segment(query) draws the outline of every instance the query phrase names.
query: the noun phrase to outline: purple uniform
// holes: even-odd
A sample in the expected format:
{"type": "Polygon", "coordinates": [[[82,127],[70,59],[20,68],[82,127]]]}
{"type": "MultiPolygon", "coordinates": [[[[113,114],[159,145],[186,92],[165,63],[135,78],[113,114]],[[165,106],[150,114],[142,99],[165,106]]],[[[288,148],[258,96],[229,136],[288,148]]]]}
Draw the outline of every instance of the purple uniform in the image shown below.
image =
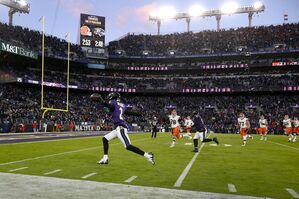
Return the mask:
{"type": "Polygon", "coordinates": [[[195,126],[197,131],[201,132],[205,131],[205,127],[206,128],[202,118],[200,117],[202,116],[196,116],[194,120],[194,126],[195,126]]]}
{"type": "Polygon", "coordinates": [[[126,110],[126,105],[122,103],[115,100],[112,100],[108,103],[111,104],[114,108],[113,112],[111,112],[112,119],[114,124],[114,128],[118,128],[116,127],[121,126],[125,128],[129,128],[128,127],[125,121],[124,120],[123,115],[126,110]]]}

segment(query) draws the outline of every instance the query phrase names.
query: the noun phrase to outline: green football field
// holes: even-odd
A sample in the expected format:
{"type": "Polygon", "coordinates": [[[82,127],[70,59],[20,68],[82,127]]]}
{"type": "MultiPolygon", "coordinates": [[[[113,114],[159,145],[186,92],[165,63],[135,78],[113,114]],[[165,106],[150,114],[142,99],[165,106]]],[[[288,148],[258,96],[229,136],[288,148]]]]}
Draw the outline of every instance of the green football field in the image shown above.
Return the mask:
{"type": "Polygon", "coordinates": [[[129,134],[132,144],[144,150],[154,152],[156,165],[152,165],[143,157],[125,150],[119,140],[110,141],[109,156],[109,165],[99,165],[95,163],[102,157],[102,144],[101,137],[96,137],[25,143],[5,144],[0,144],[0,172],[24,174],[72,179],[81,179],[92,181],[109,182],[154,187],[168,188],[243,195],[278,198],[294,198],[285,188],[290,188],[299,194],[299,143],[289,143],[286,136],[269,136],[267,142],[259,140],[259,136],[255,135],[253,140],[248,140],[246,148],[241,146],[241,140],[239,135],[213,134],[209,137],[218,136],[221,145],[216,146],[210,142],[205,144],[179,187],[174,187],[174,185],[195,154],[190,151],[194,148],[187,139],[180,140],[175,148],[169,148],[171,141],[170,134],[158,134],[158,139],[151,139],[149,134],[129,134]],[[233,185],[237,192],[231,193],[228,188],[228,184],[233,185]],[[128,183],[124,181],[133,176],[138,176],[128,183]]]}

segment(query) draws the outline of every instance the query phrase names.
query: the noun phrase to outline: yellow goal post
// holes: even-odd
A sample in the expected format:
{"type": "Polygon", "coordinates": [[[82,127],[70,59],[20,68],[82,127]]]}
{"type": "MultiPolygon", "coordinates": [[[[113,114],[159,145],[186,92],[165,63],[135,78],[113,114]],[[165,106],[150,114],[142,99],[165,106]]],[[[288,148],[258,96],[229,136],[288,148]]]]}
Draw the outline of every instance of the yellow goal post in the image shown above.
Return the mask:
{"type": "Polygon", "coordinates": [[[49,111],[68,112],[69,110],[69,85],[70,73],[69,75],[70,67],[70,33],[67,34],[68,49],[67,56],[67,83],[66,87],[67,93],[66,105],[66,109],[52,108],[48,107],[44,107],[44,84],[45,62],[45,55],[44,57],[45,49],[45,19],[44,15],[41,19],[42,23],[42,69],[41,96],[41,110],[43,111],[42,118],[43,120],[44,118],[46,113],[49,111]]]}

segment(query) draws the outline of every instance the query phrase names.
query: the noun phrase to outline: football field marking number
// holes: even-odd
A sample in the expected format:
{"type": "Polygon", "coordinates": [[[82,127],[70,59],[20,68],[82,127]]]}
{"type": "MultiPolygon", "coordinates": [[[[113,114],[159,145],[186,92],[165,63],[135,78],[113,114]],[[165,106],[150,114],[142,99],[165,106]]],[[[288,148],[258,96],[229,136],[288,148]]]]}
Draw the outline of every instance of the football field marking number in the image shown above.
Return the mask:
{"type": "Polygon", "coordinates": [[[60,169],[56,169],[58,170],[49,171],[51,172],[44,173],[44,175],[49,175],[60,172],[61,171],[63,170],[60,169]]]}
{"type": "MultiPolygon", "coordinates": [[[[46,158],[58,156],[63,155],[70,154],[74,153],[81,152],[85,151],[99,149],[97,148],[101,147],[100,145],[96,147],[85,148],[83,149],[76,150],[65,152],[53,154],[47,155],[31,158],[29,158],[21,160],[13,161],[11,162],[1,163],[0,166],[3,166],[13,164],[24,162],[35,160],[46,158]]],[[[134,142],[140,141],[147,140],[147,138],[145,139],[134,140],[134,142]]],[[[116,145],[121,144],[123,143],[115,143],[113,144],[110,145],[116,145]]]]}
{"type": "Polygon", "coordinates": [[[228,184],[228,188],[229,192],[230,192],[234,193],[237,192],[236,188],[234,184],[228,184]]]}
{"type": "Polygon", "coordinates": [[[124,181],[124,182],[129,183],[130,183],[136,179],[137,177],[138,176],[133,176],[131,177],[124,181]]]}
{"type": "Polygon", "coordinates": [[[85,175],[80,178],[85,179],[86,179],[91,177],[95,175],[97,175],[97,173],[95,172],[93,173],[92,173],[85,175]]]}
{"type": "Polygon", "coordinates": [[[293,189],[287,188],[286,189],[293,197],[294,198],[299,198],[299,194],[295,191],[293,189]]]}
{"type": "Polygon", "coordinates": [[[18,168],[9,170],[9,172],[13,172],[26,169],[29,167],[21,167],[23,168],[18,168]]]}
{"type": "MultiPolygon", "coordinates": [[[[191,160],[182,173],[177,180],[174,185],[174,187],[181,187],[182,183],[189,172],[191,168],[201,151],[205,144],[206,143],[202,143],[197,153],[195,153],[195,154],[191,160]]],[[[208,138],[211,134],[210,134],[206,137],[208,138]]]]}

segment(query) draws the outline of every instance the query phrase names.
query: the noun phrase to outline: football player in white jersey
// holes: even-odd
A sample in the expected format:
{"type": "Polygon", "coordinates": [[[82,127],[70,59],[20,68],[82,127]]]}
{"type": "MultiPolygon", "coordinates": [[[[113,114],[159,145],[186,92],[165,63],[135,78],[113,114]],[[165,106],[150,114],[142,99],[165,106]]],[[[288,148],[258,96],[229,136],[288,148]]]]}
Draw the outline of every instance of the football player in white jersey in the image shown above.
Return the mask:
{"type": "Polygon", "coordinates": [[[191,119],[190,116],[186,116],[188,117],[185,119],[184,125],[186,129],[186,135],[190,138],[188,139],[192,139],[191,131],[191,127],[195,124],[194,123],[191,119]]]}
{"type": "Polygon", "coordinates": [[[245,146],[246,144],[247,137],[247,133],[250,127],[250,123],[248,119],[249,118],[246,118],[244,113],[240,113],[238,120],[237,118],[238,123],[237,125],[240,131],[240,135],[242,136],[243,142],[242,146],[245,146]]]}
{"type": "Polygon", "coordinates": [[[299,122],[298,117],[294,117],[293,124],[294,128],[293,129],[293,136],[295,136],[294,141],[296,141],[296,136],[299,135],[299,122]]]}
{"type": "Polygon", "coordinates": [[[181,118],[181,117],[177,115],[177,111],[175,109],[173,110],[172,110],[170,115],[168,116],[171,128],[172,134],[172,144],[170,146],[171,148],[175,146],[176,144],[176,139],[180,139],[184,136],[180,134],[180,125],[179,121],[181,118]]]}
{"type": "Polygon", "coordinates": [[[264,115],[261,115],[259,121],[259,127],[258,131],[261,137],[260,141],[261,140],[267,141],[265,140],[267,140],[266,134],[267,135],[268,126],[268,122],[267,119],[265,119],[264,115]]]}
{"type": "Polygon", "coordinates": [[[293,134],[292,121],[289,117],[289,115],[285,115],[283,121],[283,125],[285,134],[288,136],[288,140],[289,142],[293,142],[294,138],[293,134]]]}

